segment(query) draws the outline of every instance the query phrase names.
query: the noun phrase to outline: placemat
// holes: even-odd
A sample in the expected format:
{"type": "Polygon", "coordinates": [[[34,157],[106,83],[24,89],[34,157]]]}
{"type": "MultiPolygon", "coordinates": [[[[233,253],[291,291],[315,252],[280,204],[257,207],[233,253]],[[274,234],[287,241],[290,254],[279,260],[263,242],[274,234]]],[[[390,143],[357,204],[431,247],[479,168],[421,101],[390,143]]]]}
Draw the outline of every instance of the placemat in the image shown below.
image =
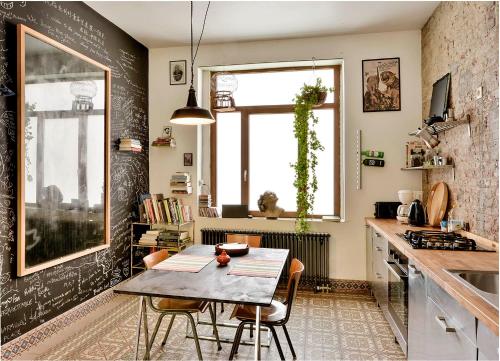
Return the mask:
{"type": "Polygon", "coordinates": [[[158,270],[171,271],[198,273],[208,264],[216,258],[212,256],[205,256],[185,255],[179,254],[171,257],[159,263],[152,268],[158,270]]]}
{"type": "Polygon", "coordinates": [[[253,277],[274,278],[278,277],[282,266],[282,261],[278,260],[260,259],[250,259],[246,260],[242,259],[233,265],[232,269],[229,271],[228,275],[246,276],[253,277]]]}

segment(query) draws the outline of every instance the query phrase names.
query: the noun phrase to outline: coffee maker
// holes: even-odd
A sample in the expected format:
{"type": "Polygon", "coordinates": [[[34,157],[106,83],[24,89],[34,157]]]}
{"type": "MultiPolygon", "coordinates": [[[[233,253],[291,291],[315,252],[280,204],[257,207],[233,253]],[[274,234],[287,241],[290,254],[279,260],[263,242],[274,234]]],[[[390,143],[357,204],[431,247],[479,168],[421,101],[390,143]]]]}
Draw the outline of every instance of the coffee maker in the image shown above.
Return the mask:
{"type": "Polygon", "coordinates": [[[400,223],[407,224],[408,222],[409,207],[414,198],[414,192],[411,190],[402,190],[398,191],[398,197],[401,204],[398,208],[397,211],[397,219],[400,223]]]}

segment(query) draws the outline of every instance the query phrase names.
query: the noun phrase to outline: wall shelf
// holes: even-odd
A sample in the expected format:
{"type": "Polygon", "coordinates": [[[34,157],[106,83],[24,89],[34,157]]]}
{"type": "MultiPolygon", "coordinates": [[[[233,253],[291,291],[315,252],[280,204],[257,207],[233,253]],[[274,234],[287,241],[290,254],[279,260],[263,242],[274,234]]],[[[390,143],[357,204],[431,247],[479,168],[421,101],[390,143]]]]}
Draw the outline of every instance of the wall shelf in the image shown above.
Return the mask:
{"type": "Polygon", "coordinates": [[[449,164],[451,165],[432,166],[428,166],[412,167],[401,168],[401,170],[406,171],[424,170],[445,169],[451,169],[452,171],[452,176],[454,180],[455,178],[455,168],[453,164],[449,164]]]}

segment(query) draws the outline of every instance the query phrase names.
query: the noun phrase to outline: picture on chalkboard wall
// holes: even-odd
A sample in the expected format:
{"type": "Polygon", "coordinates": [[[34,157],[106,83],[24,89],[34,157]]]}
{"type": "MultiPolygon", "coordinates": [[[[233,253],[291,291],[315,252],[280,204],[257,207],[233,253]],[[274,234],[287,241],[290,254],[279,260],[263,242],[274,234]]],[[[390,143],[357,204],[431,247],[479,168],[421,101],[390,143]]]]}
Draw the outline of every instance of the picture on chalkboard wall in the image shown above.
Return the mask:
{"type": "Polygon", "coordinates": [[[370,59],[362,61],[363,89],[363,112],[396,111],[401,111],[400,76],[400,58],[385,58],[383,59],[370,59]]]}
{"type": "Polygon", "coordinates": [[[175,61],[170,61],[170,85],[181,85],[186,84],[186,60],[179,60],[175,61]]]}

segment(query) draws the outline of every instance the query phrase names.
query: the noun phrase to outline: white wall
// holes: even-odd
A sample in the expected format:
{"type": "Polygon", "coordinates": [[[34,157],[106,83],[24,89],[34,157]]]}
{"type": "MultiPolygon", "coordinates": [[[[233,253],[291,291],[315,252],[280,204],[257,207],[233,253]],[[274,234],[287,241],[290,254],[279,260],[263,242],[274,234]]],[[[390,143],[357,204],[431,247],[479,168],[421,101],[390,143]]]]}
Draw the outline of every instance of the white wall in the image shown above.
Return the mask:
{"type": "MultiPolygon", "coordinates": [[[[398,189],[421,189],[421,174],[417,172],[404,172],[400,170],[405,161],[404,142],[410,138],[406,134],[421,124],[421,69],[420,30],[373,34],[227,44],[201,46],[198,54],[197,65],[202,66],[226,65],[271,62],[309,60],[313,57],[320,59],[331,59],[340,58],[344,60],[344,97],[345,103],[344,116],[346,131],[345,163],[346,175],[345,183],[346,221],[341,223],[313,222],[313,230],[329,232],[333,238],[330,248],[330,277],[338,279],[365,279],[365,238],[364,217],[373,215],[373,202],[378,201],[396,201],[398,189]],[[384,57],[401,57],[401,82],[402,110],[397,112],[362,113],[362,83],[361,60],[384,57]],[[362,130],[363,149],[384,150],[386,164],[385,168],[363,167],[363,188],[356,191],[356,171],[355,140],[357,128],[362,130]]],[[[156,138],[161,132],[163,126],[168,125],[170,116],[175,109],[186,104],[188,86],[169,86],[169,60],[189,59],[189,46],[159,49],[150,49],[149,80],[150,92],[150,139],[156,138]]],[[[169,178],[174,171],[189,171],[196,180],[197,163],[190,167],[183,167],[183,152],[195,152],[200,145],[197,141],[197,127],[174,126],[173,132],[178,144],[176,149],[150,148],[150,190],[154,193],[158,192],[169,193],[169,178]]],[[[198,219],[196,223],[196,237],[199,242],[199,229],[205,226],[250,229],[293,230],[295,224],[289,220],[270,221],[261,219],[246,220],[210,219],[198,219]]],[[[197,202],[194,195],[188,198],[193,205],[197,202]]]]}

